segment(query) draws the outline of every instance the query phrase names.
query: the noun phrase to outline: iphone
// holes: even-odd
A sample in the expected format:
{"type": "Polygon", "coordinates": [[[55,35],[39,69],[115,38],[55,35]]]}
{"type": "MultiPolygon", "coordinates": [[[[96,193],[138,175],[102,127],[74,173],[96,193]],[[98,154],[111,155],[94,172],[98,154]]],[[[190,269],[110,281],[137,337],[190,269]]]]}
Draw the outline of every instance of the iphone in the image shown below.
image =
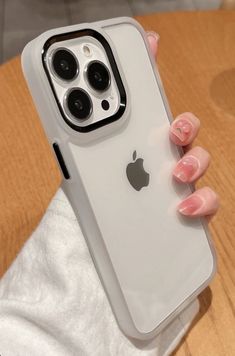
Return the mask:
{"type": "Polygon", "coordinates": [[[63,177],[62,186],[77,216],[96,268],[119,326],[129,336],[139,339],[149,339],[156,335],[208,285],[215,271],[215,253],[203,219],[190,219],[179,215],[176,208],[180,201],[192,192],[192,186],[178,183],[172,180],[172,169],[183,153],[169,142],[168,133],[172,118],[155,62],[150,52],[145,33],[137,22],[129,18],[117,18],[99,22],[81,24],[47,31],[26,46],[22,55],[23,71],[40,118],[63,177]]]}

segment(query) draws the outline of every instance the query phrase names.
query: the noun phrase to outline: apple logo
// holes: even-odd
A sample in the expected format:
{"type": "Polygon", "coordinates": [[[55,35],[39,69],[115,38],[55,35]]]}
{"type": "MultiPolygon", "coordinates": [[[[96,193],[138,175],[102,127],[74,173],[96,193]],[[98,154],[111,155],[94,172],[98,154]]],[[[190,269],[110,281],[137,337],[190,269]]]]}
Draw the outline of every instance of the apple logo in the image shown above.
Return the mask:
{"type": "Polygon", "coordinates": [[[141,158],[136,159],[138,154],[134,150],[133,155],[133,160],[134,162],[129,163],[126,168],[126,172],[128,180],[131,185],[135,190],[139,191],[144,187],[148,186],[149,182],[149,173],[146,172],[143,166],[143,161],[145,161],[141,158]]]}

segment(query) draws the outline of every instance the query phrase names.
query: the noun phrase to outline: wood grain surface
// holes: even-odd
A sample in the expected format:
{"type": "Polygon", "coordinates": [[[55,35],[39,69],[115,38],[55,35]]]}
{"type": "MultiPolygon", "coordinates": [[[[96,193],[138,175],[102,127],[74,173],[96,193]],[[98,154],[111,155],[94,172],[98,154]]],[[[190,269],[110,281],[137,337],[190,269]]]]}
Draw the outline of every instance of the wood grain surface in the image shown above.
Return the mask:
{"type": "MultiPolygon", "coordinates": [[[[209,185],[219,193],[221,201],[221,208],[218,214],[209,225],[216,246],[218,257],[218,273],[211,285],[200,295],[201,313],[174,354],[178,356],[192,355],[197,356],[235,356],[235,350],[235,180],[235,11],[216,11],[212,12],[197,12],[157,14],[137,18],[146,30],[156,30],[161,35],[158,62],[160,71],[173,114],[176,115],[184,111],[192,111],[201,119],[202,127],[195,145],[201,145],[210,151],[212,158],[212,163],[205,177],[199,181],[198,186],[209,185]]],[[[31,100],[21,72],[19,57],[5,64],[0,69],[0,187],[0,276],[6,270],[25,241],[39,222],[48,204],[60,183],[60,176],[31,100]]]]}

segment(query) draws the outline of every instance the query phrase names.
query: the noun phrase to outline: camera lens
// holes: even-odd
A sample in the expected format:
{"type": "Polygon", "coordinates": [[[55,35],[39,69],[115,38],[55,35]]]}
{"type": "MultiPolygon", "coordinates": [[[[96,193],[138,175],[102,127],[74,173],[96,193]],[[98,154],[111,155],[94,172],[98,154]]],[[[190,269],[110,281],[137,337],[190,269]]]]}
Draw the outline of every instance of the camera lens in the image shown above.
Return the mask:
{"type": "Polygon", "coordinates": [[[73,54],[69,51],[65,49],[58,49],[54,54],[52,58],[52,65],[54,70],[58,77],[59,77],[65,80],[71,80],[75,78],[78,72],[78,63],[76,59],[73,54]]]}
{"type": "Polygon", "coordinates": [[[110,74],[108,68],[102,63],[98,61],[93,61],[91,62],[90,62],[87,68],[87,75],[88,81],[92,88],[98,91],[106,91],[110,84],[110,74]]]}
{"type": "Polygon", "coordinates": [[[89,96],[84,90],[80,89],[73,89],[68,95],[66,99],[67,101],[67,106],[70,112],[74,117],[78,119],[83,120],[87,119],[91,114],[92,110],[92,104],[91,100],[89,96]]]}

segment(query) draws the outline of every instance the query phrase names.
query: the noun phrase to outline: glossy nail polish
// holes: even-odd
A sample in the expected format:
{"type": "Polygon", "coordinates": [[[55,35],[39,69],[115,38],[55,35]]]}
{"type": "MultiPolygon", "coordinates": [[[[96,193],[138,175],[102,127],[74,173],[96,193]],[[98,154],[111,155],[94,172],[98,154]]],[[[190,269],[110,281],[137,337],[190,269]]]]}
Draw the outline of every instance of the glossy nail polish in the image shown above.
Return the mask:
{"type": "Polygon", "coordinates": [[[151,37],[158,42],[160,38],[160,35],[157,33],[153,31],[148,31],[147,34],[148,37],[151,37]]]}
{"type": "Polygon", "coordinates": [[[195,215],[196,213],[198,214],[202,208],[204,204],[204,202],[200,197],[196,195],[193,195],[181,202],[179,206],[178,205],[178,210],[181,214],[186,215],[195,215]]]}
{"type": "Polygon", "coordinates": [[[173,176],[178,180],[182,182],[189,182],[194,175],[195,175],[199,168],[199,162],[197,158],[193,156],[185,156],[179,161],[173,172],[173,176]]]}
{"type": "Polygon", "coordinates": [[[193,128],[191,123],[187,120],[183,119],[178,119],[173,122],[171,129],[171,133],[175,136],[182,142],[186,141],[189,137],[191,134],[193,128]]]}

